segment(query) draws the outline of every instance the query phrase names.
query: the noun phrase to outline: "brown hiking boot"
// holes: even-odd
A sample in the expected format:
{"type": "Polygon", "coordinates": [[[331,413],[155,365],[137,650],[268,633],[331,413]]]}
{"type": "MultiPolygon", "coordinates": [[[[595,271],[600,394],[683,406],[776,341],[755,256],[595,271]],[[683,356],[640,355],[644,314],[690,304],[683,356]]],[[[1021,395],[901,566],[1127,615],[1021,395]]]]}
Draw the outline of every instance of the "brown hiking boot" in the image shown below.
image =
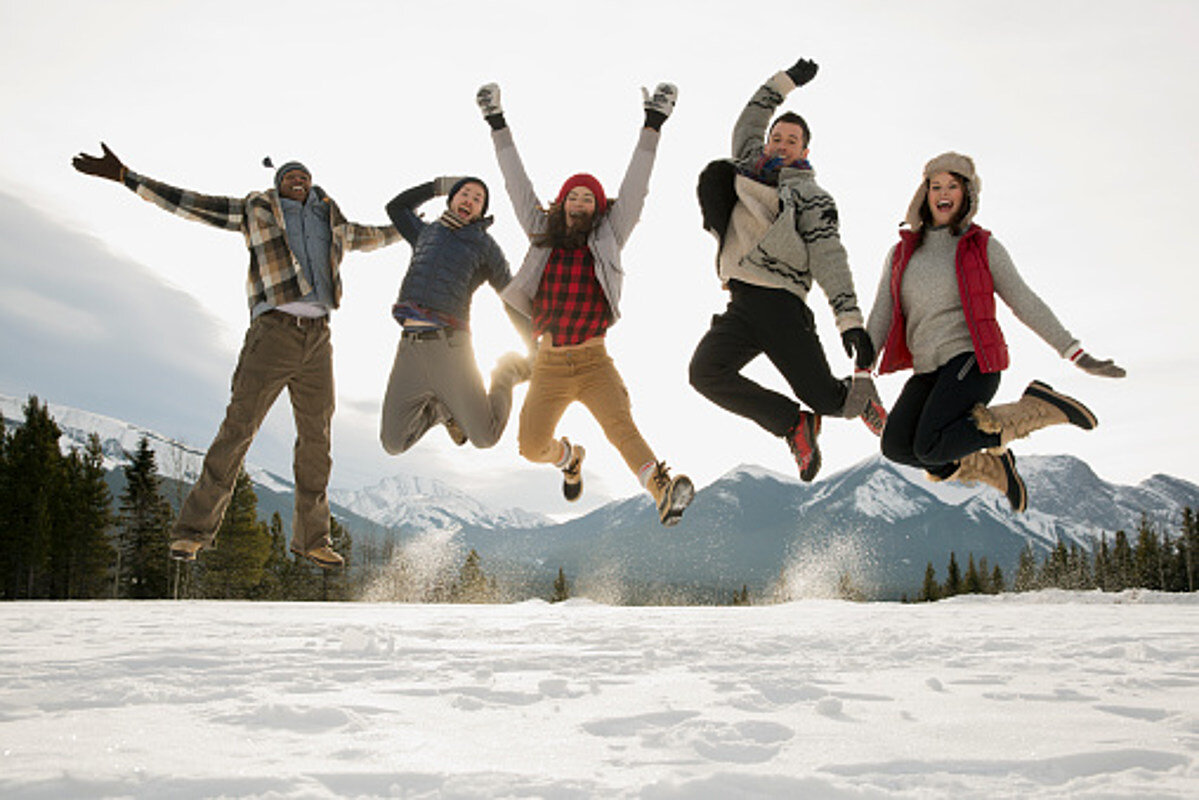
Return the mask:
{"type": "Polygon", "coordinates": [[[687,476],[681,475],[671,478],[664,462],[657,462],[647,484],[647,489],[656,502],[661,523],[665,526],[672,526],[678,523],[682,514],[694,498],[695,492],[693,484],[687,476]]]}
{"type": "Polygon", "coordinates": [[[342,567],[345,563],[343,557],[325,543],[314,548],[304,551],[292,548],[291,552],[297,556],[306,560],[324,569],[334,569],[342,567]]]}
{"type": "Polygon", "coordinates": [[[1054,425],[1071,424],[1086,430],[1094,429],[1098,423],[1096,416],[1080,401],[1054,390],[1048,385],[1040,381],[1032,381],[1018,401],[989,407],[976,406],[972,413],[976,426],[985,433],[996,433],[1000,435],[1000,443],[996,450],[1005,449],[1012,440],[1028,436],[1031,432],[1054,425]]]}
{"type": "Polygon", "coordinates": [[[457,422],[451,418],[447,418],[443,423],[451,439],[455,445],[460,446],[464,445],[468,440],[467,434],[457,422]]]}
{"type": "Polygon", "coordinates": [[[195,561],[198,553],[204,546],[202,542],[197,540],[184,538],[181,538],[172,540],[169,546],[169,553],[171,559],[184,562],[191,562],[195,561]]]}
{"type": "Polygon", "coordinates": [[[563,447],[568,454],[566,466],[562,468],[563,476],[563,494],[566,500],[572,502],[577,501],[581,495],[583,488],[581,470],[581,465],[585,455],[585,449],[580,445],[572,445],[567,438],[563,437],[561,441],[563,447]]]}
{"type": "Polygon", "coordinates": [[[966,484],[980,482],[998,489],[1008,500],[1013,510],[1018,513],[1027,510],[1027,489],[1016,469],[1014,454],[1005,449],[1000,455],[985,451],[971,453],[960,460],[958,469],[946,479],[966,484]]]}

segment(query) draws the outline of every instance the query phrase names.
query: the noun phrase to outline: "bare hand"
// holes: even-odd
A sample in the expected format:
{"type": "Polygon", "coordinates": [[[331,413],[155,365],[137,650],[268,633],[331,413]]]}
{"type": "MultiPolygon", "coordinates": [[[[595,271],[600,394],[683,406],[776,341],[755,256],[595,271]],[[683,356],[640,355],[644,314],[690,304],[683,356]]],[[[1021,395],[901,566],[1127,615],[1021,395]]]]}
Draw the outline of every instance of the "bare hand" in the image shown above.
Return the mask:
{"type": "Polygon", "coordinates": [[[126,168],[115,154],[101,141],[103,156],[99,157],[92,156],[85,153],[80,153],[73,158],[72,163],[75,169],[82,173],[120,182],[126,173],[126,168]]]}

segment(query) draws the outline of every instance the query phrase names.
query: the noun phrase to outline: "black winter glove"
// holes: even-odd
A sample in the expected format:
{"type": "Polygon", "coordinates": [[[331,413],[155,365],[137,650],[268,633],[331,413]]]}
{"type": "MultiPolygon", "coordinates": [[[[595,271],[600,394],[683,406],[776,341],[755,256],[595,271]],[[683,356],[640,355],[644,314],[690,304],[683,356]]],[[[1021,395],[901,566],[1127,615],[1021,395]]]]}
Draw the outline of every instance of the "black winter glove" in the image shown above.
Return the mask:
{"type": "Polygon", "coordinates": [[[805,59],[800,59],[792,66],[785,70],[786,74],[790,77],[797,87],[803,86],[814,78],[818,70],[818,66],[815,62],[805,59]]]}
{"type": "Polygon", "coordinates": [[[92,156],[81,152],[72,159],[72,164],[74,168],[82,173],[99,177],[118,182],[123,182],[127,170],[120,160],[105,144],[101,141],[102,157],[92,156]]]}
{"type": "Polygon", "coordinates": [[[868,369],[873,363],[875,356],[874,347],[869,335],[863,327],[856,327],[844,331],[841,335],[844,348],[847,355],[855,359],[855,366],[859,369],[868,369]]]}

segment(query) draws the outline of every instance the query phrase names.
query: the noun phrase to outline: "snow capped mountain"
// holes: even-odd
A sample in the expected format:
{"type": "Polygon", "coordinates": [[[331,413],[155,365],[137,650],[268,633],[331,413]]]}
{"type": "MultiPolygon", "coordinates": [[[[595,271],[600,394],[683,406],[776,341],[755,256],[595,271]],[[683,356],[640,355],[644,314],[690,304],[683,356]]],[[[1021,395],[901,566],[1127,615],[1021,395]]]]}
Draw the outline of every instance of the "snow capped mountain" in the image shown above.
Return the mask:
{"type": "Polygon", "coordinates": [[[534,528],[552,524],[545,516],[518,509],[492,510],[465,493],[435,479],[402,474],[383,479],[374,486],[358,490],[332,490],[329,497],[346,508],[385,527],[408,531],[460,528],[465,526],[489,529],[514,527],[534,528]]]}
{"type": "MultiPolygon", "coordinates": [[[[95,433],[100,437],[105,469],[111,470],[131,463],[127,454],[135,451],[142,436],[146,437],[150,447],[154,452],[160,475],[193,484],[199,476],[204,455],[203,451],[134,424],[91,412],[51,403],[46,403],[49,412],[63,434],[58,443],[64,455],[74,448],[84,450],[90,433],[95,433]]],[[[246,470],[255,484],[276,492],[291,492],[294,486],[291,482],[269,471],[246,463],[246,470]]],[[[25,417],[24,408],[26,401],[0,394],[0,414],[8,428],[22,426],[25,417]]]]}

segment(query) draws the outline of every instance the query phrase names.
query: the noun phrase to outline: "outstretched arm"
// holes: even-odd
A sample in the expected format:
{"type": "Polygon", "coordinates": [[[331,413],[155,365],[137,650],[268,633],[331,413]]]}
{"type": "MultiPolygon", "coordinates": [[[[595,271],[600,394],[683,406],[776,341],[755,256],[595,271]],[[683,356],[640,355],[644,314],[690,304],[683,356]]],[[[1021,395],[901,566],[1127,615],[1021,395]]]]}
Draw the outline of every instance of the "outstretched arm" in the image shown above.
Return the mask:
{"type": "Polygon", "coordinates": [[[480,88],[476,95],[476,101],[486,120],[492,129],[492,137],[499,165],[505,181],[505,186],[518,221],[527,235],[531,236],[540,232],[545,223],[545,213],[535,193],[518,152],[511,132],[504,118],[500,98],[500,87],[493,82],[480,88]]]}
{"type": "Polygon", "coordinates": [[[80,153],[72,159],[72,164],[79,172],[123,183],[144,199],[176,215],[226,230],[240,230],[245,220],[245,202],[240,198],[204,195],[175,187],[139,175],[126,167],[106,144],[101,142],[103,156],[98,157],[80,153]]]}
{"type": "Polygon", "coordinates": [[[613,204],[610,219],[617,240],[621,245],[625,243],[639,220],[648,191],[648,186],[660,137],[660,127],[673,111],[678,95],[678,87],[669,83],[659,83],[652,95],[642,86],[642,91],[645,122],[640,132],[635,150],[619,188],[617,196],[619,201],[613,204]]]}
{"type": "Polygon", "coordinates": [[[732,154],[735,159],[740,160],[750,157],[763,148],[763,142],[771,118],[777,108],[792,90],[807,83],[814,78],[818,70],[818,65],[810,60],[799,59],[794,65],[774,75],[756,91],[735,123],[732,140],[732,154]]]}

